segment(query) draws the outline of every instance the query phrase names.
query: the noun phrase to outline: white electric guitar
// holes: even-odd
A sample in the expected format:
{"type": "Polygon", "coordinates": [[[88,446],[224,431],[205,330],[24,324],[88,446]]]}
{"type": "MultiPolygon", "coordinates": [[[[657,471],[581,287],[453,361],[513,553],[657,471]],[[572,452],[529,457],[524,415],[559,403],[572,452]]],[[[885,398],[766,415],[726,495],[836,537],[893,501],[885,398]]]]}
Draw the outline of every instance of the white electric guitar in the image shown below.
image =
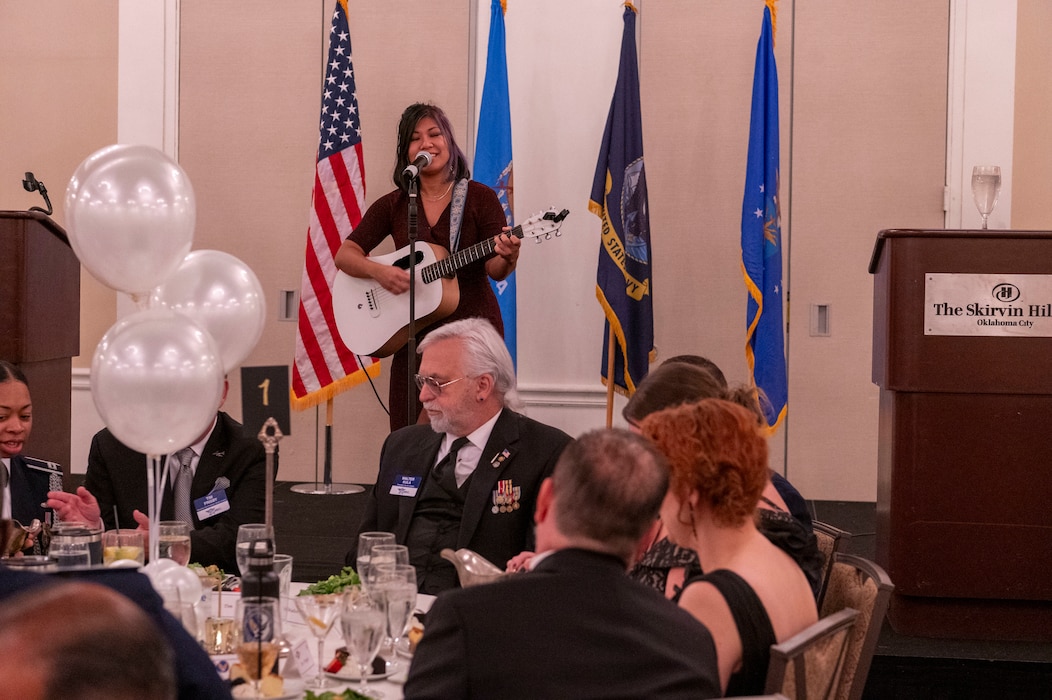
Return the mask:
{"type": "MultiPolygon", "coordinates": [[[[332,305],[336,324],[344,344],[355,354],[382,357],[393,354],[408,341],[409,311],[409,293],[393,295],[371,278],[358,278],[339,272],[334,280],[332,305]]],[[[443,247],[420,241],[416,249],[415,315],[417,328],[421,329],[450,315],[458,306],[460,297],[459,288],[454,273],[465,265],[489,257],[494,251],[497,240],[493,237],[450,255],[443,247]]],[[[553,209],[536,214],[507,233],[521,239],[532,238],[539,242],[560,235],[562,222],[570,212],[566,210],[557,211],[553,209]]],[[[373,261],[408,269],[410,248],[406,246],[390,254],[371,258],[373,261]]]]}

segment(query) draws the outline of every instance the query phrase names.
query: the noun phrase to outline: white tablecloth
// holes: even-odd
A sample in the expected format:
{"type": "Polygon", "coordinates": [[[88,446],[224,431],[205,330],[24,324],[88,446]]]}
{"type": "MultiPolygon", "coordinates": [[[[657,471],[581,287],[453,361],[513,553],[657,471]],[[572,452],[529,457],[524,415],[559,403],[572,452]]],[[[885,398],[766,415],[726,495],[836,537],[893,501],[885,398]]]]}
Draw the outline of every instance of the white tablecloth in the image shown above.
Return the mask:
{"type": "MultiPolygon", "coordinates": [[[[317,642],[315,637],[311,634],[296,608],[294,601],[290,597],[285,603],[287,607],[284,630],[290,642],[294,644],[302,640],[308,640],[312,658],[317,654],[317,642]]],[[[385,700],[400,700],[403,696],[403,688],[410,659],[397,655],[392,656],[399,662],[401,669],[386,679],[368,682],[368,686],[382,692],[385,700]]],[[[340,630],[340,624],[338,619],[325,641],[324,656],[320,665],[325,666],[334,658],[336,649],[345,645],[340,630]]],[[[224,593],[222,602],[223,614],[232,616],[238,595],[234,593],[224,593]]],[[[418,598],[416,609],[426,613],[435,597],[421,594],[418,598]]],[[[357,688],[358,681],[347,683],[330,677],[335,686],[325,689],[340,692],[347,688],[357,688]]],[[[295,680],[290,678],[286,682],[286,687],[297,687],[302,683],[311,684],[314,678],[295,680]]],[[[292,582],[290,595],[294,596],[308,584],[292,582]]],[[[282,674],[287,675],[286,661],[282,662],[282,674]]]]}

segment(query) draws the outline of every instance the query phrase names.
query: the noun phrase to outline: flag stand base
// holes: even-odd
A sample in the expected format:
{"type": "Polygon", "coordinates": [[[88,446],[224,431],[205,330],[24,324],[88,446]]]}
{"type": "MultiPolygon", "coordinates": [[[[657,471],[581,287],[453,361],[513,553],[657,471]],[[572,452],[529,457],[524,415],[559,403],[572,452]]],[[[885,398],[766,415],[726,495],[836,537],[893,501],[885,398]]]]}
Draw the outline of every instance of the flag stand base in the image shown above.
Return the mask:
{"type": "Polygon", "coordinates": [[[322,482],[309,482],[293,485],[290,489],[292,492],[311,495],[339,495],[361,493],[365,491],[364,487],[358,484],[342,483],[332,483],[327,485],[322,482]]]}

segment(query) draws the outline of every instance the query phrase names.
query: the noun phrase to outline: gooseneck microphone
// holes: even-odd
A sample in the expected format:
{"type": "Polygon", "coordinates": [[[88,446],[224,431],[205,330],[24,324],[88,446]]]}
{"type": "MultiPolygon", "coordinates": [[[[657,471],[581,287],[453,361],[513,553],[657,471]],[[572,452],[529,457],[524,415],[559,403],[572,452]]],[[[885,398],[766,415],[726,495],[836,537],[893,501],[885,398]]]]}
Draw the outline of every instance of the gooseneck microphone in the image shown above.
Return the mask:
{"type": "Polygon", "coordinates": [[[413,179],[418,177],[420,170],[427,167],[432,163],[433,157],[429,152],[421,150],[417,154],[413,162],[405,167],[402,173],[403,179],[413,179]]]}
{"type": "Polygon", "coordinates": [[[53,213],[52,205],[48,196],[46,188],[42,182],[36,180],[32,172],[26,172],[25,177],[22,182],[24,189],[28,192],[39,191],[47,206],[46,210],[39,207],[30,207],[29,211],[37,211],[42,212],[49,216],[53,213]]]}

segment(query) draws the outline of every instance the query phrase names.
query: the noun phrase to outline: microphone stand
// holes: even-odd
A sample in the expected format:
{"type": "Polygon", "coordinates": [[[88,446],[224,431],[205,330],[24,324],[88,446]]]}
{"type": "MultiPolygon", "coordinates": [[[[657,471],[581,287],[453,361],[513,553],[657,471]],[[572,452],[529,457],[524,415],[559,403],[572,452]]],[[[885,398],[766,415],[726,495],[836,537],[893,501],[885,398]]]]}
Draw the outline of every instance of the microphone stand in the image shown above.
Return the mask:
{"type": "MultiPolygon", "coordinates": [[[[407,425],[416,424],[418,415],[414,376],[416,349],[416,322],[415,318],[416,250],[418,223],[418,204],[419,182],[418,175],[409,178],[408,187],[408,219],[409,259],[409,316],[407,350],[407,425]]],[[[390,410],[396,410],[393,405],[390,410]]]]}

